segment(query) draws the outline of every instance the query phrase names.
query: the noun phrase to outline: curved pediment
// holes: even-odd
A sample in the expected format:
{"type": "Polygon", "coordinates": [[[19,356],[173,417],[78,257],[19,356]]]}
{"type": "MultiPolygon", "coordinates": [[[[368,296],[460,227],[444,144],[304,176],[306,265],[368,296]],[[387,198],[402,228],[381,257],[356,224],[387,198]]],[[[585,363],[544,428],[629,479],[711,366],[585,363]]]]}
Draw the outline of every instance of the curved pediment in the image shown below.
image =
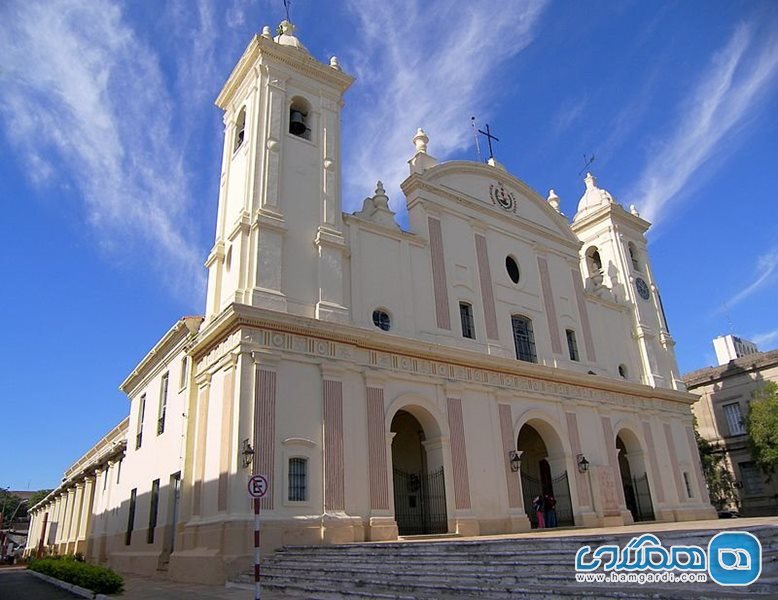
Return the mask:
{"type": "Polygon", "coordinates": [[[450,161],[433,166],[422,173],[414,174],[401,185],[407,196],[419,185],[454,201],[464,201],[477,207],[481,207],[493,213],[540,227],[577,245],[579,241],[571,230],[567,219],[551,207],[547,201],[525,183],[498,167],[466,161],[450,161]]]}

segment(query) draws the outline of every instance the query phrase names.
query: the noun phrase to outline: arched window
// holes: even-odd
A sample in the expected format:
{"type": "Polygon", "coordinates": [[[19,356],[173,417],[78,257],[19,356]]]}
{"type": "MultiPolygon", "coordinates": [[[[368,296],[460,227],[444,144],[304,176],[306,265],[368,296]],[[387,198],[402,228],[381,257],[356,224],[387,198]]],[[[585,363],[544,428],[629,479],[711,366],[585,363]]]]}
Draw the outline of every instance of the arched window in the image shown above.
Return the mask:
{"type": "Polygon", "coordinates": [[[391,327],[391,318],[387,311],[380,309],[375,309],[372,314],[373,324],[380,329],[384,331],[389,331],[391,327]]]}
{"type": "Polygon", "coordinates": [[[638,256],[638,252],[633,242],[628,242],[628,249],[632,266],[635,271],[640,271],[640,265],[638,256]]]}
{"type": "Polygon", "coordinates": [[[602,262],[597,246],[592,246],[587,250],[586,255],[586,261],[590,276],[602,273],[602,262]]]}
{"type": "Polygon", "coordinates": [[[289,133],[307,140],[311,140],[311,132],[309,118],[311,110],[309,104],[304,98],[298,97],[294,97],[290,106],[289,121],[289,133]]]}
{"type": "Polygon", "coordinates": [[[532,324],[530,319],[521,315],[512,315],[511,319],[512,329],[517,359],[529,362],[537,363],[537,358],[532,324]]]}
{"type": "Polygon", "coordinates": [[[237,151],[242,145],[244,141],[245,137],[246,111],[244,106],[240,111],[238,117],[236,121],[235,134],[233,148],[233,152],[237,151]]]}
{"type": "Polygon", "coordinates": [[[288,470],[288,501],[307,501],[307,459],[296,457],[289,459],[288,470]]]}

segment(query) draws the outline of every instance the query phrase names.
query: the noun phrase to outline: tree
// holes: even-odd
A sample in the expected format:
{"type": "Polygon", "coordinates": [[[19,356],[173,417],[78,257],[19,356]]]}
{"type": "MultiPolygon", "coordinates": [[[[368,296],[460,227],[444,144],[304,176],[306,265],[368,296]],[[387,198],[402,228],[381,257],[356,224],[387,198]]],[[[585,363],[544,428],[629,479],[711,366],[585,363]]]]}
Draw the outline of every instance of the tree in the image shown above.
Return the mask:
{"type": "Polygon", "coordinates": [[[710,501],[717,510],[722,510],[731,505],[739,505],[734,485],[734,477],[726,465],[724,453],[719,447],[715,446],[700,435],[697,429],[696,416],[694,422],[694,432],[702,465],[703,471],[710,497],[710,501]]]}
{"type": "Polygon", "coordinates": [[[756,464],[769,478],[778,468],[778,382],[768,382],[754,392],[752,396],[746,421],[746,430],[748,434],[752,455],[756,464]]]}

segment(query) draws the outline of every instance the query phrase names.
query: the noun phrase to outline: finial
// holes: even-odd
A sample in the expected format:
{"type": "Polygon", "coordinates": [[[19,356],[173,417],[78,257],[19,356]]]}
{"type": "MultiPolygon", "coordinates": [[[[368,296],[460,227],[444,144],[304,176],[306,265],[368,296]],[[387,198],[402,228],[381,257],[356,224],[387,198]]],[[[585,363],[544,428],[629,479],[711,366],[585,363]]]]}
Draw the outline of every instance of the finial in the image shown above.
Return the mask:
{"type": "Polygon", "coordinates": [[[336,56],[332,56],[330,59],[330,67],[339,71],[343,70],[342,69],[336,56]]]}
{"type": "Polygon", "coordinates": [[[630,213],[635,216],[640,216],[640,215],[635,205],[633,204],[631,205],[630,206],[630,213]]]}
{"type": "Polygon", "coordinates": [[[597,183],[596,179],[591,172],[587,172],[587,174],[584,181],[585,181],[586,187],[588,189],[592,189],[597,187],[597,183]]]}
{"type": "Polygon", "coordinates": [[[560,200],[554,189],[550,189],[548,195],[547,201],[556,212],[560,212],[560,200]]]}
{"type": "Polygon", "coordinates": [[[287,20],[283,20],[278,27],[278,31],[279,35],[293,35],[296,28],[294,24],[287,20]]]}
{"type": "Polygon", "coordinates": [[[422,128],[418,128],[417,132],[413,139],[413,143],[415,144],[417,153],[427,153],[427,147],[429,140],[429,138],[423,130],[422,128]]]}
{"type": "Polygon", "coordinates": [[[384,187],[382,181],[378,180],[376,184],[376,188],[374,194],[373,201],[376,207],[383,208],[388,208],[388,196],[386,195],[384,187]]]}
{"type": "Polygon", "coordinates": [[[264,25],[262,31],[261,36],[268,39],[272,39],[272,35],[270,27],[268,25],[264,25]]]}

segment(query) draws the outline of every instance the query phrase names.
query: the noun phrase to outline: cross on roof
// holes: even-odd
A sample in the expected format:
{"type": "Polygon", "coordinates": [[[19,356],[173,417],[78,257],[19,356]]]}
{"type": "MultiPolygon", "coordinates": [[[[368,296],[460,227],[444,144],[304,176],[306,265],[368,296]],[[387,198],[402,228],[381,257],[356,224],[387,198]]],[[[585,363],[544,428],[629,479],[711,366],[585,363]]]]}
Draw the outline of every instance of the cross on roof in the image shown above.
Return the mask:
{"type": "Polygon", "coordinates": [[[489,151],[490,155],[489,158],[492,159],[494,158],[492,144],[492,139],[499,142],[499,138],[491,134],[488,122],[485,127],[487,131],[480,130],[479,128],[478,132],[486,136],[488,140],[489,151]]]}

